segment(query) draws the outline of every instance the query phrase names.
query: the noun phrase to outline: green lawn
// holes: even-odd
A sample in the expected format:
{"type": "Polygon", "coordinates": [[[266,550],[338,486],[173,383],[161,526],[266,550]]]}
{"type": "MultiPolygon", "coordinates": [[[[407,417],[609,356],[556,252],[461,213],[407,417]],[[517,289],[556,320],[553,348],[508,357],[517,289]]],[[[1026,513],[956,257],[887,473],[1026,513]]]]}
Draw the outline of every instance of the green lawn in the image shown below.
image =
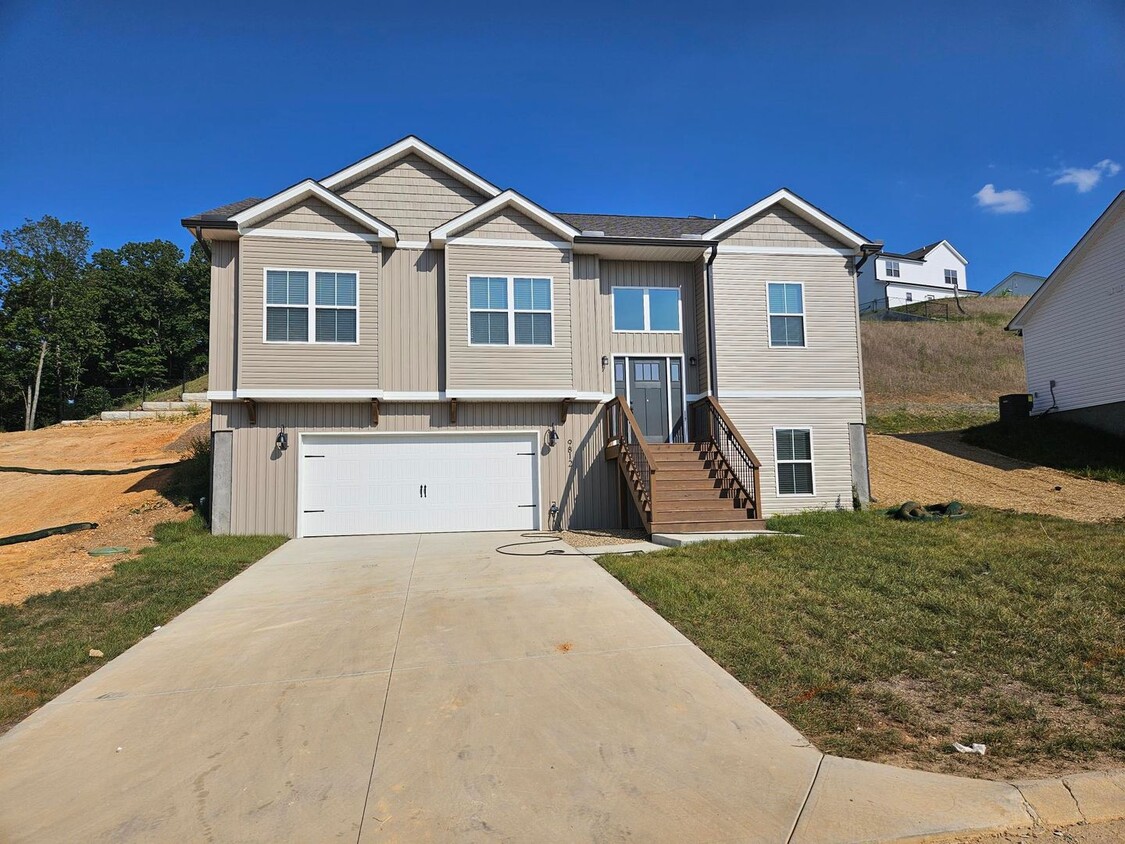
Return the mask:
{"type": "Polygon", "coordinates": [[[972,404],[938,404],[901,403],[897,404],[873,405],[868,408],[868,430],[873,433],[884,434],[920,433],[939,431],[959,430],[973,426],[984,425],[998,420],[998,408],[994,405],[972,404]]]}
{"type": "Polygon", "coordinates": [[[81,587],[30,598],[19,606],[0,606],[0,733],[153,631],[154,626],[163,625],[286,540],[282,537],[212,537],[196,515],[186,522],[158,524],[154,533],[158,544],[143,550],[139,557],[119,563],[110,577],[81,587]],[[91,658],[87,655],[91,648],[103,651],[104,659],[91,658]]]}
{"type": "Polygon", "coordinates": [[[968,443],[1035,464],[1059,469],[1080,477],[1125,484],[1125,440],[1097,430],[1047,417],[1036,417],[1022,422],[985,424],[966,430],[963,438],[968,443]]]}
{"type": "Polygon", "coordinates": [[[967,520],[903,524],[877,512],[808,514],[770,519],[770,528],[803,535],[690,546],[642,556],[604,557],[604,566],[825,751],[847,756],[980,776],[1022,776],[1125,765],[1125,525],[1121,523],[1096,525],[977,509],[967,520]],[[955,754],[953,742],[988,744],[985,757],[955,754]]]}

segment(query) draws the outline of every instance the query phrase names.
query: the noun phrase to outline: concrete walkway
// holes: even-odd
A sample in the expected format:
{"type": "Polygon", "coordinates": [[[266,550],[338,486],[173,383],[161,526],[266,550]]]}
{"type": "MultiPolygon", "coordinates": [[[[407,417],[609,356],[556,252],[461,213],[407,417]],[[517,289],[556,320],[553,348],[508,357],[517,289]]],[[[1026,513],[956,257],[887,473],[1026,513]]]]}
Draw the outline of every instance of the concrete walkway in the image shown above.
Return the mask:
{"type": "Polygon", "coordinates": [[[0,842],[129,841],[676,842],[859,842],[1031,825],[1021,792],[1011,785],[922,773],[826,756],[585,556],[502,557],[493,548],[517,540],[507,533],[297,540],[289,543],[17,726],[0,740],[0,842]]]}

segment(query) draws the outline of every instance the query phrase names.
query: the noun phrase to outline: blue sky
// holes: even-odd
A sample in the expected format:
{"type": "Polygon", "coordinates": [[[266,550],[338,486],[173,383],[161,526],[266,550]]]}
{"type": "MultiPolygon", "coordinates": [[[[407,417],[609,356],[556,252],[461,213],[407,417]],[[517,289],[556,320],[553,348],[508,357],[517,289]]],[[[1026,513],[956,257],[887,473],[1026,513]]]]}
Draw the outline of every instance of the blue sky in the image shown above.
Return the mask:
{"type": "Polygon", "coordinates": [[[984,290],[1012,269],[1047,274],[1125,183],[1125,48],[1125,5],[1118,0],[904,3],[365,3],[94,3],[0,1],[0,229],[47,214],[86,222],[98,247],[161,237],[189,245],[180,217],[249,195],[268,195],[302,178],[322,176],[409,133],[420,136],[491,180],[557,211],[728,216],[784,184],[895,252],[947,237],[970,261],[970,285],[984,290]]]}

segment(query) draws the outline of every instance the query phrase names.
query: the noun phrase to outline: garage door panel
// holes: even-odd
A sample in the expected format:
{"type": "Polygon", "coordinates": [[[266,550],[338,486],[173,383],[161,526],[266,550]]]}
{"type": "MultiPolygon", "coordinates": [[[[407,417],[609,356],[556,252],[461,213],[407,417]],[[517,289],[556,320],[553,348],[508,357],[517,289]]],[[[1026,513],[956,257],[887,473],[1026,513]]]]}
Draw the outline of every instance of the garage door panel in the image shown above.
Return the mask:
{"type": "Polygon", "coordinates": [[[483,434],[479,435],[361,435],[331,436],[305,435],[301,465],[301,531],[304,536],[535,529],[538,523],[537,503],[538,463],[535,452],[536,436],[528,433],[483,434]]]}

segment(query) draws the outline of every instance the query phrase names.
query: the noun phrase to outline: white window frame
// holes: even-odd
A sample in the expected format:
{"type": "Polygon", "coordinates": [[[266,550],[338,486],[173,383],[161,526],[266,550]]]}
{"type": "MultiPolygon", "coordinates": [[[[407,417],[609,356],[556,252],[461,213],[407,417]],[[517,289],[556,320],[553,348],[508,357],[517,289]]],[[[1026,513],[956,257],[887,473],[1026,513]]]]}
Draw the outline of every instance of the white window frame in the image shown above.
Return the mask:
{"type": "Polygon", "coordinates": [[[792,281],[772,281],[766,283],[765,291],[767,322],[767,347],[772,350],[802,350],[810,348],[804,282],[792,281]],[[774,314],[770,311],[769,300],[769,288],[770,284],[796,285],[801,288],[802,311],[798,314],[774,314]],[[774,345],[772,341],[772,326],[770,318],[774,316],[794,317],[799,316],[802,320],[804,340],[804,344],[799,346],[787,345],[774,345]]]}
{"type": "Polygon", "coordinates": [[[905,291],[905,300],[908,304],[913,301],[913,291],[905,291]]]}
{"type": "Polygon", "coordinates": [[[944,275],[945,283],[956,287],[959,286],[959,272],[955,269],[944,269],[944,275]],[[952,278],[950,277],[952,273],[952,278]]]}
{"type": "Polygon", "coordinates": [[[887,259],[884,264],[885,276],[889,278],[901,278],[901,266],[899,261],[887,259]]]}
{"type": "Polygon", "coordinates": [[[807,424],[775,425],[772,430],[772,443],[774,460],[775,480],[775,490],[778,497],[787,499],[800,498],[812,498],[816,496],[815,459],[815,444],[812,426],[807,424]],[[808,432],[809,438],[810,460],[790,460],[782,461],[778,458],[777,445],[777,433],[781,430],[796,430],[808,432]],[[808,463],[810,467],[810,473],[812,484],[812,491],[808,493],[781,493],[780,488],[780,479],[779,466],[783,463],[808,463]]]}
{"type": "Polygon", "coordinates": [[[556,343],[556,335],[554,303],[554,295],[555,289],[553,276],[530,274],[511,275],[504,273],[475,272],[466,276],[466,335],[467,345],[476,348],[495,348],[546,349],[553,348],[556,343]],[[474,309],[471,305],[471,282],[472,278],[504,278],[507,282],[507,300],[508,344],[490,343],[476,343],[472,342],[471,317],[474,311],[486,313],[501,313],[500,309],[474,309]],[[551,344],[516,344],[515,339],[515,316],[518,311],[515,307],[514,282],[516,278],[548,281],[550,297],[550,310],[528,309],[519,309],[518,313],[527,313],[538,314],[549,313],[551,320],[551,344]]]}
{"type": "Polygon", "coordinates": [[[612,332],[616,334],[683,334],[683,292],[679,286],[671,286],[665,287],[653,286],[618,285],[611,287],[611,320],[612,332]],[[643,294],[643,312],[644,328],[638,329],[616,329],[616,320],[615,294],[617,290],[641,290],[643,294]],[[678,319],[678,329],[651,329],[649,292],[652,290],[675,291],[678,299],[677,315],[678,319]]]}
{"type": "Polygon", "coordinates": [[[269,266],[263,268],[262,285],[263,299],[262,322],[262,340],[264,344],[277,345],[344,347],[360,345],[360,298],[361,274],[357,269],[336,269],[324,267],[311,268],[294,266],[286,267],[269,266]],[[356,304],[352,306],[320,306],[337,310],[350,309],[356,311],[356,339],[352,341],[317,341],[315,327],[315,276],[316,272],[340,274],[353,274],[356,278],[356,304]],[[308,312],[308,329],[309,339],[304,341],[274,340],[267,340],[267,310],[271,307],[298,308],[305,307],[308,312]],[[268,303],[268,274],[270,272],[305,272],[309,276],[308,301],[305,305],[272,305],[268,303]]]}

